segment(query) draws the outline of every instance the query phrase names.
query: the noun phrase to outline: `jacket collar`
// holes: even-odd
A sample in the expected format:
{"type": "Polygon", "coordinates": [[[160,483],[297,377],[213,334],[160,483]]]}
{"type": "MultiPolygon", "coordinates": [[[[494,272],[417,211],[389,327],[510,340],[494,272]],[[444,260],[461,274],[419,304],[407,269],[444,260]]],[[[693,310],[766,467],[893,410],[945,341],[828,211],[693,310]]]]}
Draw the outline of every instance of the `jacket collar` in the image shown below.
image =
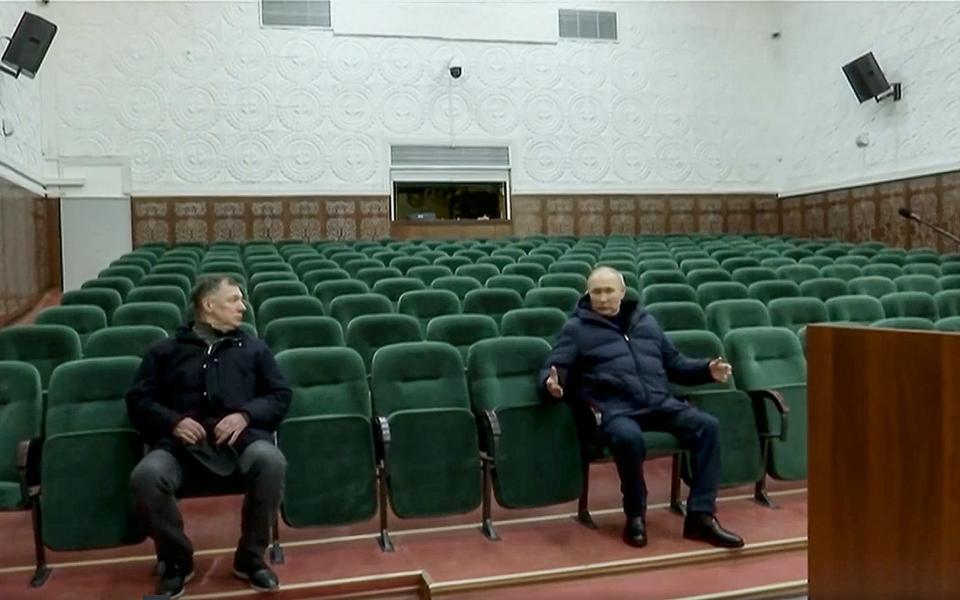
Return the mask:
{"type": "MultiPolygon", "coordinates": [[[[178,342],[182,342],[198,344],[207,344],[202,339],[197,336],[193,329],[195,322],[192,320],[187,323],[178,327],[175,334],[175,338],[178,342]]],[[[224,333],[222,339],[228,339],[235,343],[243,341],[247,341],[248,333],[240,328],[224,333]]]]}
{"type": "MultiPolygon", "coordinates": [[[[585,294],[578,302],[575,314],[581,319],[611,327],[614,327],[613,323],[607,318],[595,312],[591,307],[589,295],[585,294]]],[[[646,312],[644,308],[635,300],[624,299],[621,304],[620,313],[629,315],[628,320],[631,325],[637,322],[643,317],[646,312]]]]}

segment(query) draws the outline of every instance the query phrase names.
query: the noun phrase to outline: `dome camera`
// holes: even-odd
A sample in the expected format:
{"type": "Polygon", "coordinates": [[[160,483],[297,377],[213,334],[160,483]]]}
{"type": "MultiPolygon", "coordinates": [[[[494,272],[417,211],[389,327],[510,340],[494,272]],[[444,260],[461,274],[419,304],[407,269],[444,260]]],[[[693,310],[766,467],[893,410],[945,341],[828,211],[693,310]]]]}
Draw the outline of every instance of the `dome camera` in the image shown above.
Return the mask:
{"type": "Polygon", "coordinates": [[[449,65],[449,70],[450,76],[454,79],[459,79],[462,75],[463,69],[459,62],[455,61],[451,61],[449,65]]]}

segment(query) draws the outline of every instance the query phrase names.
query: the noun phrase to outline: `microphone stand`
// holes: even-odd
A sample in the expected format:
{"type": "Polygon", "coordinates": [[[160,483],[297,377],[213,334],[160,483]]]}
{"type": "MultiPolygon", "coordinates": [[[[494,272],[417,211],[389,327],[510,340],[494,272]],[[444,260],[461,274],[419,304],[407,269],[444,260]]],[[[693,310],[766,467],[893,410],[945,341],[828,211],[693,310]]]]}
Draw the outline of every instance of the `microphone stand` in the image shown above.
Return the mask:
{"type": "Polygon", "coordinates": [[[911,212],[909,215],[904,215],[907,219],[915,221],[934,230],[943,236],[951,240],[958,245],[960,249],[960,237],[934,224],[924,221],[915,214],[911,212]]]}

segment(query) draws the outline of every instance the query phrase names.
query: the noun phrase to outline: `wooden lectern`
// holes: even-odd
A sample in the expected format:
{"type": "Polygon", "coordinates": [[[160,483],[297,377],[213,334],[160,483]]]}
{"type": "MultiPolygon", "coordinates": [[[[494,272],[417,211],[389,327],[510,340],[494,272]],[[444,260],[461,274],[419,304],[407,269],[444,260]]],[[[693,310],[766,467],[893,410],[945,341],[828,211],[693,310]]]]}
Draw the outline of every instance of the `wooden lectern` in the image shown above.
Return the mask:
{"type": "Polygon", "coordinates": [[[943,599],[960,597],[960,334],[831,326],[809,326],[807,333],[809,420],[809,536],[808,549],[810,597],[816,600],[853,599],[943,599]]]}

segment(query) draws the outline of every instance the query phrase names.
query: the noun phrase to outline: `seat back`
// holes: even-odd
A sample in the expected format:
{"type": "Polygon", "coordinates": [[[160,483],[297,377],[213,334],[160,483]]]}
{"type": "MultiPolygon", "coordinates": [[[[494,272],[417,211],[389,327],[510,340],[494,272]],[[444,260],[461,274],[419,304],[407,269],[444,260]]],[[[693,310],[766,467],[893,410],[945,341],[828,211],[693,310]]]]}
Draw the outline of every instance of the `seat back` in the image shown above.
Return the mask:
{"type": "Polygon", "coordinates": [[[379,280],[373,285],[372,292],[386,296],[392,303],[396,306],[401,296],[407,292],[427,289],[425,283],[419,279],[411,277],[398,277],[394,278],[388,278],[379,280]]]}
{"type": "Polygon", "coordinates": [[[709,269],[701,269],[693,270],[687,273],[686,278],[688,284],[696,289],[702,284],[710,282],[728,282],[733,280],[730,273],[725,270],[718,268],[713,268],[709,269]]]}
{"type": "Polygon", "coordinates": [[[888,294],[896,292],[896,286],[892,281],[884,277],[874,276],[864,276],[852,280],[848,282],[848,288],[850,293],[856,295],[867,295],[878,299],[888,294]]]}
{"type": "Polygon", "coordinates": [[[481,498],[479,447],[476,425],[470,407],[463,362],[459,353],[449,345],[435,342],[411,342],[384,347],[375,354],[372,365],[371,384],[374,414],[385,419],[390,429],[390,442],[385,451],[386,477],[393,512],[400,518],[464,513],[478,508],[481,498]]]}
{"type": "Polygon", "coordinates": [[[313,290],[313,295],[319,299],[323,304],[325,310],[329,313],[331,309],[331,303],[336,299],[343,296],[365,294],[370,292],[370,288],[364,282],[355,280],[332,280],[318,283],[313,290]]]}
{"type": "Polygon", "coordinates": [[[374,441],[370,424],[372,409],[367,386],[367,374],[360,356],[351,348],[299,348],[280,351],[276,357],[278,367],[290,384],[292,395],[290,409],[278,429],[278,444],[287,461],[287,473],[282,504],[284,520],[293,527],[326,526],[365,520],[373,516],[377,507],[374,441]]]}
{"type": "Polygon", "coordinates": [[[142,358],[150,346],[167,337],[167,331],[160,327],[152,325],[131,325],[129,326],[112,326],[92,333],[86,341],[83,351],[85,358],[103,358],[129,356],[138,358],[142,358]]]}
{"type": "Polygon", "coordinates": [[[451,291],[462,301],[466,295],[471,291],[481,289],[482,285],[479,281],[472,277],[458,275],[456,276],[446,276],[435,279],[431,284],[431,288],[451,291]]]}
{"type": "Polygon", "coordinates": [[[132,302],[120,306],[114,314],[113,325],[118,326],[145,325],[152,325],[164,329],[168,335],[172,335],[180,325],[184,323],[184,319],[181,309],[169,302],[132,302]]]}
{"type": "Polygon", "coordinates": [[[81,341],[81,346],[85,343],[91,333],[107,327],[106,315],[102,309],[97,306],[89,305],[74,305],[70,306],[53,306],[42,310],[35,319],[35,325],[64,325],[76,331],[81,341]]]}
{"type": "Polygon", "coordinates": [[[463,313],[468,314],[485,314],[494,319],[499,325],[504,314],[511,310],[523,307],[523,300],[518,292],[508,289],[493,289],[485,288],[468,292],[463,301],[463,313]]]}
{"type": "Polygon", "coordinates": [[[113,289],[99,288],[88,288],[84,289],[66,291],[61,297],[61,305],[67,306],[81,304],[92,305],[99,306],[106,314],[108,325],[112,323],[113,316],[115,311],[123,302],[120,293],[113,289]]]}
{"type": "Polygon", "coordinates": [[[741,299],[739,300],[722,300],[713,302],[706,307],[706,315],[708,328],[722,340],[732,330],[745,327],[769,327],[771,323],[767,309],[764,304],[757,300],[749,299],[741,299]]]}
{"type": "Polygon", "coordinates": [[[730,281],[731,282],[710,282],[704,283],[697,288],[697,300],[701,306],[705,308],[714,301],[721,300],[748,299],[748,288],[742,283],[730,281]]]}
{"type": "Polygon", "coordinates": [[[467,370],[473,409],[479,416],[489,411],[495,415],[500,431],[495,445],[489,417],[481,417],[482,447],[494,457],[494,492],[499,503],[510,508],[543,506],[572,500],[580,494],[582,483],[582,469],[576,424],[570,406],[561,402],[544,402],[539,390],[539,373],[551,350],[549,344],[540,339],[505,337],[480,341],[468,353],[467,370]]]}
{"type": "Polygon", "coordinates": [[[282,296],[268,299],[264,301],[256,315],[256,322],[259,333],[263,335],[270,323],[278,319],[294,317],[317,317],[325,315],[324,307],[320,300],[312,296],[282,296]]]}
{"type": "Polygon", "coordinates": [[[923,292],[896,292],[883,296],[880,300],[887,318],[896,317],[918,317],[936,321],[939,317],[936,304],[932,296],[923,292]]]}
{"type": "Polygon", "coordinates": [[[539,287],[564,287],[572,289],[581,294],[585,293],[587,288],[587,280],[584,276],[574,273],[548,273],[539,279],[538,283],[539,287]]]}
{"type": "Polygon", "coordinates": [[[960,316],[960,289],[945,290],[934,295],[934,299],[937,306],[938,314],[940,318],[956,316],[960,316]]]}
{"type": "Polygon", "coordinates": [[[462,309],[460,300],[453,291],[439,289],[425,289],[404,293],[398,304],[398,313],[412,316],[417,319],[421,326],[421,330],[425,333],[430,320],[438,316],[460,314],[462,309]]]}
{"type": "Polygon", "coordinates": [[[748,287],[748,295],[752,298],[760,301],[765,304],[777,298],[782,298],[797,297],[801,295],[801,291],[799,287],[795,282],[787,280],[771,280],[767,281],[759,281],[752,284],[748,287]]]}
{"type": "Polygon", "coordinates": [[[745,286],[748,286],[759,281],[775,280],[778,279],[776,272],[773,269],[765,267],[746,267],[735,270],[731,275],[734,282],[738,282],[745,286]]]}
{"type": "Polygon", "coordinates": [[[575,309],[580,298],[580,294],[576,290],[563,287],[538,287],[540,288],[531,289],[524,298],[524,307],[529,308],[533,308],[550,307],[562,310],[564,313],[569,314],[575,309]]]}
{"type": "Polygon", "coordinates": [[[130,291],[126,298],[125,303],[140,302],[167,302],[180,308],[181,312],[186,308],[187,298],[179,286],[165,285],[152,285],[150,286],[139,286],[130,291]]]}
{"type": "Polygon", "coordinates": [[[17,462],[17,447],[20,442],[40,438],[42,413],[42,387],[39,373],[34,366],[23,362],[0,360],[0,510],[12,509],[22,506],[26,501],[21,492],[17,462]]]}
{"type": "Polygon", "coordinates": [[[931,331],[937,328],[931,319],[920,317],[913,317],[907,316],[905,317],[891,317],[879,320],[871,324],[872,327],[880,328],[931,331]]]}
{"type": "Polygon", "coordinates": [[[125,277],[104,277],[86,281],[81,285],[81,289],[111,289],[116,291],[121,295],[121,300],[125,300],[128,293],[133,289],[134,285],[132,281],[125,277]]]}
{"type": "Polygon", "coordinates": [[[26,362],[36,368],[40,375],[42,388],[47,390],[53,370],[60,365],[80,358],[82,348],[79,336],[72,328],[62,325],[19,325],[0,329],[0,360],[26,362]]]}
{"type": "Polygon", "coordinates": [[[255,312],[258,312],[261,306],[265,301],[273,298],[297,296],[307,296],[309,293],[305,285],[299,281],[271,281],[257,284],[253,289],[250,300],[255,312]]]}
{"type": "Polygon", "coordinates": [[[932,295],[941,291],[941,287],[938,278],[928,275],[902,275],[894,280],[897,290],[903,292],[922,292],[932,295]]]}
{"type": "Polygon", "coordinates": [[[885,318],[883,306],[877,298],[867,295],[848,295],[831,298],[825,302],[829,320],[833,322],[847,322],[863,324],[869,324],[877,320],[885,318]]]}
{"type": "Polygon", "coordinates": [[[407,271],[407,276],[419,279],[428,287],[438,278],[452,276],[453,272],[447,267],[439,265],[431,265],[427,266],[417,266],[413,267],[407,271]]]}
{"type": "Polygon", "coordinates": [[[365,367],[369,369],[372,360],[376,352],[383,347],[403,342],[421,341],[423,337],[419,322],[411,316],[396,314],[369,314],[353,317],[346,329],[345,341],[347,345],[355,350],[362,357],[365,367]]]}
{"type": "Polygon", "coordinates": [[[471,346],[478,341],[499,336],[499,325],[491,316],[476,314],[463,314],[461,315],[438,316],[432,319],[427,326],[426,337],[427,341],[443,342],[456,348],[464,361],[471,346]]]}
{"type": "Polygon", "coordinates": [[[520,275],[498,275],[488,278],[485,284],[485,288],[498,289],[509,289],[518,292],[522,298],[532,289],[537,288],[537,283],[532,279],[526,276],[520,275]]]}
{"type": "Polygon", "coordinates": [[[346,333],[350,322],[354,317],[365,315],[394,313],[393,306],[389,299],[382,295],[371,293],[349,294],[338,296],[330,303],[330,315],[338,321],[346,333]]]}
{"type": "MultiPolygon", "coordinates": [[[[757,327],[731,331],[724,340],[727,355],[737,374],[737,386],[745,390],[775,390],[782,395],[790,408],[788,434],[785,441],[774,437],[771,442],[767,470],[774,478],[792,480],[807,478],[807,418],[806,363],[800,341],[796,335],[788,329],[773,327],[757,327]]],[[[762,430],[773,436],[780,436],[780,416],[770,401],[765,400],[759,408],[758,422],[762,430]]]]}
{"type": "Polygon", "coordinates": [[[784,327],[796,333],[808,324],[828,321],[828,313],[824,302],[817,298],[807,297],[798,297],[796,298],[779,298],[771,301],[767,306],[772,325],[776,327],[784,327]]]}
{"type": "Polygon", "coordinates": [[[663,302],[646,305],[645,309],[655,318],[661,327],[665,331],[706,329],[706,317],[704,311],[697,302],[663,302]]]}
{"type": "Polygon", "coordinates": [[[693,288],[686,284],[654,284],[643,288],[641,294],[642,304],[647,305],[656,303],[671,302],[696,302],[697,298],[696,293],[693,288]]]}
{"type": "Polygon", "coordinates": [[[552,345],[557,335],[567,320],[567,315],[559,309],[553,308],[519,308],[508,311],[503,315],[501,325],[501,336],[512,336],[537,337],[552,345]]]}
{"type": "Polygon", "coordinates": [[[476,280],[482,285],[490,278],[500,274],[499,270],[495,265],[489,264],[470,264],[458,267],[455,271],[456,276],[472,278],[476,280]]]}
{"type": "Polygon", "coordinates": [[[77,550],[109,547],[138,542],[145,537],[129,491],[130,473],[143,455],[143,441],[130,424],[124,399],[140,365],[140,359],[133,357],[115,357],[78,360],[59,366],[52,375],[49,388],[41,466],[41,484],[43,492],[40,497],[44,545],[56,550],[77,550]]]}

